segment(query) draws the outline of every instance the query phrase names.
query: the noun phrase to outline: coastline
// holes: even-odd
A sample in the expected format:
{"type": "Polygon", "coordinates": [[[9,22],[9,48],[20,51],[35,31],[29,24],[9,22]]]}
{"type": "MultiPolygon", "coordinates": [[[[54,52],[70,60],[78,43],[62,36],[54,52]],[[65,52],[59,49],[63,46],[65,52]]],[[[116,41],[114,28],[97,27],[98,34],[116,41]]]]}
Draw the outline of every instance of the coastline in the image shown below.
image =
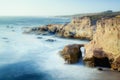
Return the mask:
{"type": "MultiPolygon", "coordinates": [[[[39,79],[43,80],[47,78],[47,80],[77,80],[81,79],[88,80],[98,79],[99,80],[103,79],[108,80],[119,80],[119,78],[120,74],[116,71],[111,71],[108,69],[102,68],[102,70],[98,70],[99,68],[100,67],[93,68],[86,66],[82,60],[78,62],[71,64],[66,64],[63,57],[61,57],[59,51],[63,51],[61,50],[65,48],[63,47],[67,45],[69,46],[71,43],[71,46],[70,50],[74,49],[75,48],[75,52],[78,46],[74,47],[72,44],[87,44],[89,41],[77,39],[78,40],[74,39],[61,38],[57,37],[53,34],[45,35],[34,35],[34,32],[32,35],[26,34],[22,34],[22,31],[24,31],[20,29],[27,26],[26,23],[28,23],[32,24],[32,27],[30,25],[31,28],[34,27],[35,25],[27,19],[25,17],[25,20],[23,19],[22,21],[23,23],[19,25],[17,24],[21,23],[21,20],[17,19],[16,19],[12,21],[14,23],[7,25],[9,24],[0,25],[0,29],[2,33],[3,34],[0,34],[1,37],[0,40],[1,45],[0,46],[1,47],[0,52],[0,60],[1,58],[0,65],[0,79],[4,80],[4,79],[8,80],[21,79],[21,80],[26,79],[32,79],[32,80],[36,79],[40,80],[39,79]],[[14,22],[17,20],[19,22],[14,22]],[[23,21],[27,21],[28,22],[25,22],[23,21]],[[42,75],[43,77],[40,76],[42,75]],[[111,75],[113,76],[108,76],[111,75]]],[[[73,54],[75,58],[77,53],[77,51],[76,54],[73,54]]],[[[40,21],[38,21],[38,26],[40,23],[40,21]]],[[[82,48],[83,52],[84,54],[84,48],[82,48]]],[[[56,22],[56,19],[55,19],[53,23],[56,22]]],[[[57,22],[60,23],[61,23],[61,21],[57,22]]]]}
{"type": "MultiPolygon", "coordinates": [[[[116,68],[119,72],[119,66],[118,62],[116,65],[116,57],[115,58],[114,53],[115,55],[117,54],[113,52],[111,55],[110,49],[111,51],[112,49],[113,48],[109,49],[108,49],[104,51],[104,47],[100,46],[103,44],[108,44],[106,43],[108,42],[105,42],[101,44],[98,44],[93,47],[92,45],[98,43],[102,42],[100,41],[99,41],[101,37],[102,40],[102,35],[98,35],[101,34],[102,30],[104,31],[107,30],[107,26],[112,30],[114,30],[115,29],[111,29],[110,25],[108,24],[112,23],[112,26],[114,26],[118,31],[118,33],[116,33],[116,30],[115,32],[116,34],[115,33],[112,37],[111,35],[111,41],[115,42],[114,41],[114,38],[116,36],[120,34],[119,32],[119,26],[120,28],[119,22],[120,18],[116,16],[112,17],[102,18],[95,21],[91,21],[93,20],[89,17],[87,16],[84,17],[79,18],[75,18],[69,23],[61,25],[56,24],[52,24],[40,27],[32,28],[30,28],[24,31],[24,33],[26,33],[31,34],[29,33],[36,34],[41,34],[46,35],[51,34],[61,37],[65,38],[80,39],[89,40],[91,41],[87,44],[85,44],[85,52],[86,52],[84,57],[84,61],[90,61],[90,63],[89,64],[95,67],[97,66],[102,67],[106,67],[111,68],[114,70],[116,70],[116,68]],[[105,29],[101,27],[101,29],[100,30],[99,25],[100,25],[104,26],[102,25],[106,24],[105,29]],[[98,64],[94,61],[98,60],[100,64],[98,64]],[[89,50],[92,49],[92,52],[89,50]],[[99,39],[96,38],[99,37],[100,37],[99,39]],[[118,25],[116,26],[113,25],[118,25]],[[106,60],[107,58],[107,62],[106,60]],[[108,66],[109,63],[109,67],[108,66]],[[90,46],[92,47],[89,47],[90,46]],[[108,56],[109,55],[111,56],[108,56]]],[[[120,45],[118,44],[117,43],[115,51],[118,47],[118,54],[116,55],[119,55],[119,49],[120,45]]],[[[117,42],[119,42],[120,39],[119,36],[116,38],[115,39],[118,40],[117,42]]],[[[110,34],[108,32],[104,33],[108,36],[110,36],[110,34]]],[[[76,54],[74,52],[70,53],[67,54],[76,54]]],[[[111,44],[106,45],[109,46],[111,46],[111,44]]],[[[75,63],[79,61],[77,60],[76,60],[75,63]]],[[[119,58],[119,56],[117,56],[118,60],[119,58]]],[[[106,36],[103,38],[106,39],[106,36]]],[[[73,47],[75,45],[71,46],[73,47]]],[[[114,31],[110,31],[113,32],[114,32],[114,31]]],[[[80,45],[79,43],[78,45],[80,45]]],[[[71,48],[73,49],[75,48],[73,48],[71,48]]],[[[71,52],[70,50],[69,52],[71,52]]],[[[64,56],[63,58],[65,58],[64,56]]],[[[68,46],[69,48],[69,45],[68,46]]],[[[64,50],[63,51],[64,53],[64,50]]]]}

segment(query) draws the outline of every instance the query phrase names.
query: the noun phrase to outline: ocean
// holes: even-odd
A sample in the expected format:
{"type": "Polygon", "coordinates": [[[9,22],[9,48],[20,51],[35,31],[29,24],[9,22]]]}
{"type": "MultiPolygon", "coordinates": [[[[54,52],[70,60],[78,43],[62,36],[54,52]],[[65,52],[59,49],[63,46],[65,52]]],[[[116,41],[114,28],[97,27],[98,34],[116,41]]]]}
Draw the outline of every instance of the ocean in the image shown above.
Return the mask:
{"type": "MultiPolygon", "coordinates": [[[[42,17],[0,17],[0,80],[119,80],[120,74],[119,72],[106,70],[107,71],[99,71],[95,68],[92,68],[85,66],[81,60],[79,63],[71,65],[65,64],[64,60],[61,58],[58,52],[63,49],[65,45],[72,44],[84,44],[88,43],[88,41],[82,40],[67,39],[59,38],[53,35],[43,35],[25,34],[21,33],[23,32],[22,28],[27,27],[38,27],[43,25],[52,24],[62,24],[70,22],[71,19],[67,18],[60,18],[42,17]],[[52,39],[56,41],[53,42],[47,41],[48,39],[52,39]]],[[[84,52],[84,49],[81,50],[84,52]]]]}

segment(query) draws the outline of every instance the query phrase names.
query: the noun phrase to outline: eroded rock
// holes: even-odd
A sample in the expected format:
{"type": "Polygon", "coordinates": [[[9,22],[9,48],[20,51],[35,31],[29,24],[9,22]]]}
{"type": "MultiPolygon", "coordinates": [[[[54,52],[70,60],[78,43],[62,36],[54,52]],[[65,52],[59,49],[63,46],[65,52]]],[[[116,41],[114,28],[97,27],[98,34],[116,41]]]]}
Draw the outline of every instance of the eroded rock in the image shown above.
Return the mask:
{"type": "Polygon", "coordinates": [[[94,24],[93,23],[93,22],[90,17],[83,17],[81,18],[74,18],[70,23],[62,24],[64,25],[58,24],[51,24],[39,27],[31,28],[26,29],[28,30],[24,30],[24,33],[32,33],[39,34],[47,32],[49,32],[49,34],[54,34],[61,37],[69,38],[84,39],[92,40],[93,36],[94,33],[96,29],[96,25],[94,24]]]}
{"type": "Polygon", "coordinates": [[[120,18],[116,17],[118,18],[115,17],[114,18],[102,19],[97,22],[97,29],[92,41],[86,45],[85,46],[86,51],[85,55],[84,60],[88,61],[92,61],[92,65],[94,62],[94,67],[96,64],[94,60],[94,58],[97,58],[100,64],[103,64],[104,62],[104,67],[106,64],[106,66],[110,64],[110,66],[114,69],[119,70],[120,68],[120,18]]]}
{"type": "Polygon", "coordinates": [[[64,48],[60,53],[61,55],[64,59],[66,63],[70,64],[77,63],[79,60],[81,56],[82,58],[82,53],[80,49],[80,48],[84,46],[83,44],[75,44],[71,45],[68,45],[64,47],[64,48]]]}

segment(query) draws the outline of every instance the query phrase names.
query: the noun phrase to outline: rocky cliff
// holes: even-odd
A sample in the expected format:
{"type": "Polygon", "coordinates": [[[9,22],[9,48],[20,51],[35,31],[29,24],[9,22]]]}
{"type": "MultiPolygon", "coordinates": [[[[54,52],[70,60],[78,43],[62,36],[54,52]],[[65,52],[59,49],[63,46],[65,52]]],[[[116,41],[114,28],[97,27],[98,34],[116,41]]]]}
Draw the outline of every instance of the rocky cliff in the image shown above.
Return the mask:
{"type": "MultiPolygon", "coordinates": [[[[85,53],[84,60],[91,66],[112,67],[110,68],[117,70],[119,70],[120,72],[120,17],[119,15],[117,16],[108,17],[100,18],[98,21],[98,18],[88,17],[76,18],[74,19],[69,23],[61,25],[62,24],[52,24],[40,27],[32,28],[27,29],[25,32],[29,33],[44,34],[42,33],[49,34],[55,34],[55,35],[67,38],[73,38],[84,39],[93,40],[86,44],[85,47],[85,53]]],[[[68,62],[66,63],[75,63],[79,61],[81,51],[80,53],[79,48],[81,47],[77,45],[69,45],[71,46],[66,46],[61,53],[62,57],[68,62]]]]}
{"type": "Polygon", "coordinates": [[[96,21],[92,21],[90,17],[83,17],[81,18],[75,18],[69,23],[61,25],[59,24],[60,25],[56,24],[52,24],[40,27],[33,28],[29,28],[29,29],[24,31],[24,33],[35,33],[37,34],[46,33],[46,32],[54,34],[61,37],[70,38],[85,39],[92,40],[94,32],[95,32],[96,28],[96,23],[95,25],[96,21]]]}
{"type": "Polygon", "coordinates": [[[97,29],[92,41],[86,45],[85,46],[86,51],[85,55],[84,60],[88,61],[92,61],[89,63],[94,66],[103,66],[104,68],[104,65],[108,65],[105,67],[112,67],[112,69],[115,69],[120,70],[120,18],[118,17],[113,17],[115,18],[106,19],[102,19],[97,22],[97,29]]]}
{"type": "Polygon", "coordinates": [[[76,18],[71,21],[72,22],[64,26],[66,27],[63,28],[64,32],[63,35],[64,33],[64,37],[71,37],[81,39],[87,39],[91,40],[92,39],[95,28],[95,25],[92,24],[92,19],[91,21],[90,17],[84,17],[80,18],[76,18]]]}

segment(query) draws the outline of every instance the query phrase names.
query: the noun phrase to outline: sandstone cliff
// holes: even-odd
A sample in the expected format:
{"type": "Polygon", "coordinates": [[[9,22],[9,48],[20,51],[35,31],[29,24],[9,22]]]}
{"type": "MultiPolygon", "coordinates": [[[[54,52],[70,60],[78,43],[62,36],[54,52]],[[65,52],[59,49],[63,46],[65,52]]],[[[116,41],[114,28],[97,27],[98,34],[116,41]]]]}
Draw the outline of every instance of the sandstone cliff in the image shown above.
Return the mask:
{"type": "Polygon", "coordinates": [[[71,37],[81,39],[87,39],[91,40],[92,39],[95,27],[96,26],[92,24],[92,20],[88,17],[84,17],[80,18],[76,18],[71,21],[72,22],[64,26],[66,27],[63,28],[64,32],[65,33],[63,33],[65,37],[71,37]]]}
{"type": "Polygon", "coordinates": [[[86,45],[85,46],[86,51],[85,55],[84,60],[88,61],[92,61],[92,63],[91,64],[95,66],[95,65],[97,66],[101,66],[105,67],[102,65],[107,65],[109,63],[110,64],[110,68],[111,67],[114,69],[120,70],[120,18],[118,17],[113,17],[115,18],[106,19],[102,19],[97,22],[97,29],[92,41],[86,45]],[[108,63],[107,64],[107,61],[104,62],[104,60],[105,60],[108,59],[108,63]],[[100,63],[102,63],[97,65],[96,61],[100,63]]]}

